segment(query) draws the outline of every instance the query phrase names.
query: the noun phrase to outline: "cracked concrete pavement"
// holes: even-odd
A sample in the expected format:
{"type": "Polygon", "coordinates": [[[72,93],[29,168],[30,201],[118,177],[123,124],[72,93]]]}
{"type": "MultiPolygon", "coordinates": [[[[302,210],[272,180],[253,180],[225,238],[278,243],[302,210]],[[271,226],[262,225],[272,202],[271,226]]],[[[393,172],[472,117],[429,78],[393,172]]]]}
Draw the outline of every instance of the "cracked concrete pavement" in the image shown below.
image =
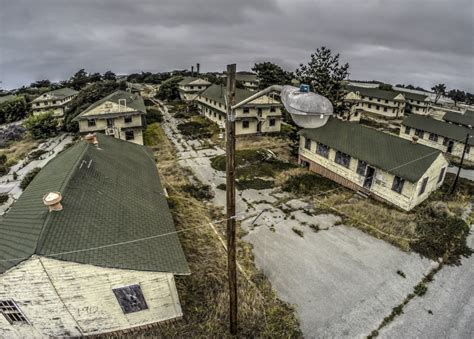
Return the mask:
{"type": "MultiPolygon", "coordinates": [[[[434,264],[414,253],[406,253],[391,245],[351,227],[340,225],[340,218],[330,214],[317,215],[312,205],[305,201],[293,198],[288,194],[277,189],[257,190],[250,189],[237,192],[237,214],[242,227],[249,232],[244,239],[252,244],[257,266],[266,274],[281,299],[295,306],[303,333],[307,338],[364,337],[371,333],[391,311],[393,307],[399,305],[434,264]],[[406,279],[397,274],[398,270],[404,272],[406,279]],[[293,229],[301,231],[299,236],[293,229]]],[[[186,141],[176,127],[178,123],[164,108],[165,121],[162,125],[166,134],[176,147],[180,165],[190,168],[198,180],[213,187],[216,194],[212,202],[217,207],[225,208],[225,192],[216,187],[225,182],[225,173],[214,170],[210,165],[210,158],[225,152],[217,146],[209,149],[208,142],[186,141]]],[[[414,317],[407,328],[394,326],[391,332],[387,332],[387,337],[412,337],[411,326],[416,329],[414,317]]],[[[448,276],[451,268],[439,272],[448,276]]],[[[416,298],[415,302],[422,302],[423,298],[416,298]]]]}

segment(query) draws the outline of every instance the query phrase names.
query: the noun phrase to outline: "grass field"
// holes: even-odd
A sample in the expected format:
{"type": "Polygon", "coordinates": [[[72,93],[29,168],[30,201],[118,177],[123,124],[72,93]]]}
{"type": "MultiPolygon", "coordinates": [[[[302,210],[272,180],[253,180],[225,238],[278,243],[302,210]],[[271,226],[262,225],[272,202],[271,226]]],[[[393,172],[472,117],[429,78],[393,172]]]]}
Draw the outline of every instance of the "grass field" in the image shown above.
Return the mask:
{"type": "MultiPolygon", "coordinates": [[[[154,138],[148,138],[154,148],[160,174],[170,196],[169,201],[177,229],[195,228],[179,234],[185,254],[192,272],[190,276],[177,276],[176,281],[185,319],[172,324],[162,325],[153,329],[136,334],[170,337],[211,337],[215,338],[230,337],[228,330],[228,297],[227,288],[226,253],[219,238],[208,223],[217,219],[221,220],[220,212],[213,210],[189,193],[188,171],[180,167],[175,158],[175,151],[160,126],[156,125],[153,129],[154,138]],[[206,227],[193,228],[202,225],[206,227]]],[[[239,337],[278,337],[293,338],[302,336],[298,322],[291,307],[278,299],[265,276],[257,270],[253,262],[251,246],[239,239],[238,261],[242,268],[238,273],[239,299],[239,337]]],[[[223,230],[224,223],[216,222],[216,229],[223,230]]]]}

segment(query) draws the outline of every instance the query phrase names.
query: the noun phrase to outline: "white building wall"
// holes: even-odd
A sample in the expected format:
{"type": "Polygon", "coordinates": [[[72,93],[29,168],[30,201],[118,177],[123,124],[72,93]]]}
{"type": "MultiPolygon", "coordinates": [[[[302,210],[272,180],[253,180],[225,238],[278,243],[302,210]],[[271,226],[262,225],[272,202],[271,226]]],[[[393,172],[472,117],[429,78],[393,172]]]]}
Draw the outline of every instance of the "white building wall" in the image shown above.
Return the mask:
{"type": "Polygon", "coordinates": [[[181,317],[182,313],[174,280],[173,274],[169,273],[136,271],[98,267],[91,265],[73,263],[42,257],[34,256],[0,276],[0,299],[14,299],[31,324],[11,325],[0,315],[0,337],[16,337],[21,338],[37,336],[70,336],[89,335],[117,331],[181,317]],[[136,284],[140,285],[149,309],[127,314],[124,314],[112,290],[114,288],[127,286],[136,284]],[[44,263],[44,270],[40,260],[44,263]]]}
{"type": "MultiPolygon", "coordinates": [[[[425,176],[434,177],[434,173],[438,173],[437,180],[442,167],[447,167],[447,160],[441,155],[432,165],[425,175],[418,182],[413,183],[406,180],[400,194],[392,190],[392,186],[395,175],[387,172],[379,168],[375,168],[375,177],[369,191],[381,198],[405,210],[409,210],[426,199],[432,191],[436,190],[443,183],[444,179],[439,183],[436,181],[429,181],[424,194],[418,196],[419,189],[422,181],[425,176]]],[[[328,158],[326,158],[316,153],[317,142],[311,141],[311,150],[305,149],[305,138],[301,136],[300,141],[299,154],[303,156],[307,159],[325,168],[358,186],[362,189],[365,177],[357,173],[358,159],[351,156],[349,169],[335,162],[336,150],[330,148],[328,158]]],[[[367,165],[374,167],[372,164],[367,165]]]]}
{"type": "MultiPolygon", "coordinates": [[[[444,153],[447,153],[447,145],[443,145],[444,136],[438,135],[438,141],[429,140],[429,134],[431,133],[425,131],[422,139],[418,137],[417,142],[423,145],[436,149],[440,150],[444,153]]],[[[452,141],[454,142],[452,152],[448,153],[455,157],[460,159],[462,155],[464,148],[464,143],[454,140],[452,141]]],[[[404,139],[412,141],[415,134],[415,128],[410,128],[409,134],[405,133],[406,131],[406,126],[402,125],[400,129],[399,136],[404,139]]],[[[474,147],[471,146],[469,152],[465,154],[465,159],[469,161],[474,162],[474,147]]]]}

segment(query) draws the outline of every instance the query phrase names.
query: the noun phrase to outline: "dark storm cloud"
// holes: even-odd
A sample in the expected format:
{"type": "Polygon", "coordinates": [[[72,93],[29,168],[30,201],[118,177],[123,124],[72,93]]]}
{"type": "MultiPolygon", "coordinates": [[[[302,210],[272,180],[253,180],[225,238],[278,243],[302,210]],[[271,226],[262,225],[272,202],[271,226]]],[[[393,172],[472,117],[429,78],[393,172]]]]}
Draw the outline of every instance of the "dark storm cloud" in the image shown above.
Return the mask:
{"type": "Polygon", "coordinates": [[[265,0],[133,0],[74,0],[0,0],[0,79],[5,87],[14,87],[44,78],[55,80],[67,78],[80,67],[92,72],[112,70],[118,73],[141,71],[162,71],[187,68],[199,61],[203,70],[222,70],[227,63],[236,62],[241,70],[248,69],[257,61],[272,60],[293,71],[301,62],[306,62],[317,47],[325,45],[340,53],[343,60],[351,64],[351,78],[364,79],[375,79],[396,83],[409,83],[429,87],[438,82],[444,82],[450,87],[458,87],[474,91],[473,1],[469,0],[400,0],[396,1],[374,0],[359,1],[265,0]]]}

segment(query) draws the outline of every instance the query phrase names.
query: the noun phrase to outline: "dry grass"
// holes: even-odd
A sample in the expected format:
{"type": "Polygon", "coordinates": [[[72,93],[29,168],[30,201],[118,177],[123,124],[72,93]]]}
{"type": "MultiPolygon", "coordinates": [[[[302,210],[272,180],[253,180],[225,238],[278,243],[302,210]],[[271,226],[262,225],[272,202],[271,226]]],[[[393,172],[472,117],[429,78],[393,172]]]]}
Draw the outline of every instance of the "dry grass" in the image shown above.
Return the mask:
{"type": "Polygon", "coordinates": [[[288,139],[284,139],[274,136],[243,136],[237,138],[236,147],[237,150],[269,149],[277,155],[281,159],[287,161],[294,160],[290,153],[291,149],[290,144],[288,139]]]}
{"type": "Polygon", "coordinates": [[[40,140],[35,140],[29,136],[28,136],[21,140],[13,142],[9,147],[4,149],[0,149],[0,155],[6,154],[7,158],[7,165],[12,166],[22,159],[26,157],[27,154],[38,147],[40,140]]]}
{"type": "MultiPolygon", "coordinates": [[[[228,330],[228,295],[226,265],[226,252],[214,230],[210,226],[195,229],[179,234],[192,274],[188,276],[176,277],[176,281],[185,319],[174,324],[163,325],[154,329],[138,333],[144,335],[171,337],[230,337],[228,330]]],[[[239,336],[246,337],[302,337],[293,309],[277,298],[268,281],[254,266],[251,246],[240,240],[242,233],[240,232],[238,257],[239,263],[245,273],[239,272],[239,336]]],[[[160,142],[154,150],[161,176],[170,196],[170,202],[177,229],[191,228],[203,225],[216,219],[222,219],[220,212],[212,209],[181,189],[187,183],[188,171],[180,167],[174,157],[175,152],[172,145],[159,127],[160,142]]],[[[221,222],[214,225],[222,232],[225,224],[221,222]]]]}

